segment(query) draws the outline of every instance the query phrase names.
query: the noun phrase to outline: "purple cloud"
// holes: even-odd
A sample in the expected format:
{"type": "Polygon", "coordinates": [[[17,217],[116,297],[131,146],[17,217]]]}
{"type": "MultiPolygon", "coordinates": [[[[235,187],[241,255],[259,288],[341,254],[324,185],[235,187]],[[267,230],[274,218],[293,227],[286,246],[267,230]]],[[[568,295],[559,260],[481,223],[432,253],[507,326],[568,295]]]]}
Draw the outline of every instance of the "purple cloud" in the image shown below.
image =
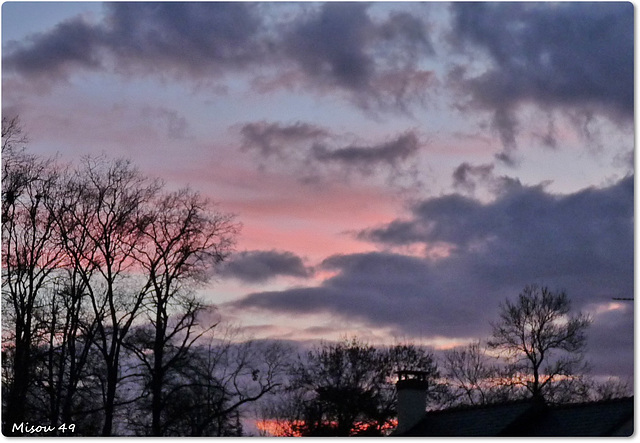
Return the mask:
{"type": "Polygon", "coordinates": [[[419,149],[420,145],[417,135],[412,132],[408,132],[389,142],[367,147],[363,146],[351,146],[335,149],[329,149],[325,146],[317,144],[313,146],[312,154],[315,159],[321,162],[335,162],[345,164],[350,164],[371,165],[381,163],[385,163],[391,165],[415,155],[419,149]]]}
{"type": "Polygon", "coordinates": [[[545,109],[557,107],[562,108],[589,109],[610,114],[615,120],[630,121],[634,116],[633,93],[634,76],[633,37],[633,4],[619,2],[615,3],[562,3],[558,4],[532,3],[455,3],[451,6],[453,14],[453,37],[461,51],[482,51],[490,57],[491,64],[485,72],[478,75],[467,75],[461,65],[453,71],[453,82],[471,95],[473,105],[494,111],[492,125],[499,134],[506,149],[502,157],[508,158],[509,150],[515,146],[518,122],[513,113],[519,104],[534,103],[545,109]]]}
{"type": "Polygon", "coordinates": [[[221,276],[226,278],[231,277],[250,283],[258,283],[265,282],[279,276],[288,276],[305,278],[310,276],[314,273],[311,269],[305,266],[301,258],[291,252],[270,250],[272,251],[247,251],[239,253],[234,256],[221,268],[220,272],[221,276]]]}
{"type": "MultiPolygon", "coordinates": [[[[327,312],[345,320],[354,319],[372,325],[389,327],[399,335],[408,334],[430,337],[472,337],[490,334],[489,322],[494,320],[500,303],[507,297],[515,297],[526,284],[537,283],[567,291],[576,309],[583,309],[595,303],[607,303],[613,297],[629,297],[634,293],[633,242],[633,175],[607,188],[591,188],[567,195],[551,195],[541,186],[529,187],[505,180],[502,192],[490,204],[455,195],[432,198],[415,205],[411,219],[395,221],[383,227],[362,232],[360,236],[390,246],[443,244],[449,246],[449,255],[438,258],[422,258],[387,252],[377,252],[333,256],[323,262],[322,267],[338,273],[318,286],[252,294],[234,304],[236,308],[259,308],[267,311],[301,313],[327,312]]],[[[594,349],[601,353],[610,352],[599,347],[613,334],[628,334],[628,320],[623,316],[616,322],[594,324],[594,349]]],[[[626,352],[631,352],[632,340],[620,341],[626,352]]]]}
{"type": "Polygon", "coordinates": [[[417,59],[434,54],[424,22],[405,12],[390,12],[386,18],[374,21],[368,11],[371,4],[329,3],[311,9],[297,4],[240,3],[117,2],[105,4],[105,20],[92,24],[82,18],[75,18],[60,24],[49,31],[33,36],[25,42],[5,44],[3,59],[5,70],[33,78],[53,80],[65,78],[76,70],[111,70],[129,76],[153,75],[183,80],[209,81],[231,72],[252,76],[265,67],[273,70],[276,79],[294,65],[305,88],[324,89],[346,92],[349,99],[365,108],[371,105],[388,105],[404,107],[420,95],[419,89],[431,83],[417,67],[417,59]],[[391,75],[396,81],[387,81],[391,75]]]}

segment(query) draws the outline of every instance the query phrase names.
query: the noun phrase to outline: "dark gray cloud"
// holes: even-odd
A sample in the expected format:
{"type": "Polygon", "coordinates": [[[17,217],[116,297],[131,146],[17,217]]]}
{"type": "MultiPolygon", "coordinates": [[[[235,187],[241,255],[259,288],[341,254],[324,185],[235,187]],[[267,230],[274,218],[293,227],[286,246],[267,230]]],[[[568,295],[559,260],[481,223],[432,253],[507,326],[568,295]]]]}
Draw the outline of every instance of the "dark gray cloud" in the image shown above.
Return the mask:
{"type": "Polygon", "coordinates": [[[513,181],[506,181],[501,192],[494,202],[485,204],[473,199],[453,194],[425,201],[414,207],[412,220],[396,220],[384,228],[369,231],[363,234],[370,239],[388,244],[429,243],[446,243],[456,250],[456,255],[473,258],[478,257],[483,269],[497,273],[500,266],[519,267],[543,274],[548,258],[556,262],[554,268],[558,274],[572,275],[578,272],[613,272],[608,281],[615,275],[620,277],[628,275],[633,265],[633,192],[633,175],[608,188],[589,188],[570,195],[554,195],[546,192],[543,186],[525,186],[513,181]]]}
{"type": "Polygon", "coordinates": [[[491,127],[500,137],[503,146],[503,150],[495,155],[495,158],[499,161],[508,166],[515,166],[516,162],[513,152],[517,145],[516,140],[518,122],[514,115],[510,110],[500,107],[494,113],[491,123],[491,127]]]}
{"type": "Polygon", "coordinates": [[[293,29],[285,40],[286,50],[292,59],[296,60],[308,75],[327,79],[347,88],[362,88],[367,86],[376,67],[373,58],[365,52],[365,44],[369,38],[368,33],[371,23],[366,11],[369,5],[365,3],[327,3],[321,7],[319,11],[310,15],[308,19],[296,24],[293,29]]]}
{"type": "Polygon", "coordinates": [[[439,300],[431,299],[425,289],[432,287],[433,274],[426,263],[421,259],[394,254],[382,253],[367,253],[329,257],[322,265],[323,269],[337,270],[340,274],[325,281],[320,287],[298,288],[276,292],[254,293],[233,305],[238,308],[259,308],[281,312],[306,313],[322,311],[342,316],[346,319],[353,318],[380,326],[396,325],[400,319],[407,319],[408,323],[406,327],[414,332],[423,321],[429,324],[429,329],[447,329],[446,321],[440,321],[437,317],[439,311],[430,309],[430,303],[440,304],[439,300]],[[407,314],[416,312],[425,313],[419,320],[407,314]]]}
{"type": "Polygon", "coordinates": [[[456,3],[452,5],[454,38],[466,52],[472,48],[486,51],[493,63],[487,71],[477,76],[467,76],[459,66],[454,74],[455,82],[471,93],[475,104],[494,111],[493,126],[500,134],[505,147],[514,147],[517,122],[512,113],[517,106],[524,102],[536,103],[544,108],[557,107],[591,108],[630,121],[633,117],[634,58],[633,54],[634,18],[633,4],[621,2],[579,3],[481,3],[456,3]]]}
{"type": "Polygon", "coordinates": [[[388,68],[401,71],[409,67],[413,67],[417,58],[434,53],[424,22],[406,13],[392,13],[386,21],[375,23],[367,12],[371,3],[355,3],[327,2],[319,9],[294,25],[291,31],[284,37],[286,53],[298,63],[307,75],[318,79],[325,84],[341,86],[351,90],[370,90],[374,80],[380,72],[388,68]]]}
{"type": "MultiPolygon", "coordinates": [[[[633,240],[633,176],[606,188],[591,188],[567,195],[552,195],[542,186],[528,187],[511,180],[504,180],[502,192],[490,203],[455,195],[433,198],[416,205],[411,219],[395,221],[384,227],[363,232],[362,236],[392,247],[414,244],[447,246],[449,254],[436,259],[415,257],[389,252],[377,252],[329,257],[321,266],[338,273],[317,287],[299,288],[276,292],[255,293],[236,303],[235,307],[300,313],[327,312],[347,320],[355,319],[380,327],[391,327],[398,335],[411,334],[427,337],[458,337],[487,336],[490,332],[490,321],[497,319],[498,305],[508,297],[513,298],[529,283],[549,285],[553,290],[566,289],[576,308],[581,310],[599,303],[608,303],[612,297],[629,297],[634,293],[633,240]]],[[[612,334],[621,334],[626,338],[620,342],[629,356],[633,347],[628,336],[628,317],[609,320],[598,317],[593,329],[592,351],[614,356],[602,347],[612,334]]],[[[620,366],[629,369],[628,361],[620,366]]]]}
{"type": "Polygon", "coordinates": [[[58,24],[51,32],[35,34],[29,37],[26,42],[12,42],[3,48],[3,71],[17,71],[29,76],[40,77],[64,78],[73,70],[78,68],[91,69],[97,69],[102,67],[101,55],[97,50],[102,39],[101,33],[81,18],[75,18],[58,24]]]}
{"type": "Polygon", "coordinates": [[[250,283],[262,283],[279,276],[308,277],[313,274],[313,270],[305,266],[301,258],[291,252],[271,250],[269,251],[246,251],[237,254],[221,268],[220,273],[221,277],[232,277],[250,283]]]}
{"type": "Polygon", "coordinates": [[[242,67],[248,62],[256,62],[264,52],[260,41],[262,20],[255,4],[222,2],[213,4],[204,2],[189,3],[169,2],[154,2],[138,3],[117,2],[106,4],[109,9],[107,23],[108,29],[105,33],[103,44],[115,54],[121,63],[151,71],[159,69],[181,69],[195,75],[200,75],[224,67],[242,67]]]}
{"type": "Polygon", "coordinates": [[[47,33],[39,34],[22,43],[14,43],[6,48],[2,62],[8,70],[15,70],[26,76],[61,75],[67,67],[104,68],[109,61],[115,64],[115,69],[146,74],[151,73],[169,72],[175,74],[201,75],[231,67],[243,67],[248,61],[257,62],[262,54],[260,35],[261,20],[253,3],[215,3],[143,2],[139,3],[113,2],[105,3],[106,18],[103,22],[91,24],[79,17],[60,24],[47,33]]]}
{"type": "Polygon", "coordinates": [[[418,138],[416,134],[412,132],[408,132],[388,142],[372,146],[350,146],[334,149],[330,149],[323,145],[317,144],[313,146],[312,154],[315,159],[322,162],[335,162],[345,164],[351,164],[367,166],[381,163],[394,166],[399,162],[415,155],[418,151],[420,146],[418,138]]]}
{"type": "MultiPolygon", "coordinates": [[[[621,374],[630,378],[630,383],[634,382],[631,378],[634,368],[634,361],[630,356],[634,347],[634,324],[633,301],[624,301],[621,308],[608,311],[597,315],[596,320],[591,326],[588,332],[588,342],[589,360],[592,366],[593,375],[621,374]]],[[[606,304],[607,300],[604,296],[602,301],[606,304]]]]}
{"type": "Polygon", "coordinates": [[[452,7],[455,15],[454,33],[467,43],[486,50],[494,62],[494,67],[478,77],[469,80],[469,84],[479,102],[498,108],[526,100],[553,105],[576,105],[595,104],[608,106],[630,117],[633,115],[633,56],[633,3],[601,3],[528,3],[454,3],[452,7]]]}
{"type": "Polygon", "coordinates": [[[66,77],[74,69],[108,69],[127,75],[145,75],[209,81],[229,72],[241,72],[251,77],[253,72],[258,76],[262,68],[275,69],[273,84],[277,85],[282,73],[294,66],[299,74],[299,83],[306,89],[345,91],[348,98],[364,107],[374,104],[404,107],[421,96],[421,90],[432,83],[431,73],[418,69],[417,61],[433,53],[426,26],[420,19],[404,12],[391,12],[374,21],[369,13],[370,3],[331,3],[315,5],[239,2],[114,2],[105,4],[105,18],[101,22],[91,23],[80,17],[64,22],[47,32],[33,36],[25,41],[6,44],[4,48],[3,64],[7,72],[16,72],[28,77],[58,79],[66,77]]]}

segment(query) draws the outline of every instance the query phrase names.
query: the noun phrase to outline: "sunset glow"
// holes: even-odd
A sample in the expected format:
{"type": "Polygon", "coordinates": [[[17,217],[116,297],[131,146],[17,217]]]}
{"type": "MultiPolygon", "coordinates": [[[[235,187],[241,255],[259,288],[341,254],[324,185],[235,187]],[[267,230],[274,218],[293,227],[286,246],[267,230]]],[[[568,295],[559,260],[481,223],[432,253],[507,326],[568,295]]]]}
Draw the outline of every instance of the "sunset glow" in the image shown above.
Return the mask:
{"type": "MultiPolygon", "coordinates": [[[[588,331],[588,356],[595,375],[633,379],[634,301],[613,301],[634,296],[634,12],[632,3],[509,3],[373,2],[339,3],[5,2],[2,7],[3,117],[18,116],[29,139],[28,152],[76,165],[84,156],[127,157],[146,176],[161,178],[169,190],[191,186],[243,225],[232,253],[216,270],[215,279],[196,290],[206,303],[217,306],[219,315],[258,339],[313,343],[355,335],[372,343],[416,342],[438,352],[487,338],[504,299],[513,298],[531,282],[567,291],[573,310],[591,313],[594,321],[588,331]]],[[[277,435],[276,423],[264,423],[261,431],[277,435]]]]}

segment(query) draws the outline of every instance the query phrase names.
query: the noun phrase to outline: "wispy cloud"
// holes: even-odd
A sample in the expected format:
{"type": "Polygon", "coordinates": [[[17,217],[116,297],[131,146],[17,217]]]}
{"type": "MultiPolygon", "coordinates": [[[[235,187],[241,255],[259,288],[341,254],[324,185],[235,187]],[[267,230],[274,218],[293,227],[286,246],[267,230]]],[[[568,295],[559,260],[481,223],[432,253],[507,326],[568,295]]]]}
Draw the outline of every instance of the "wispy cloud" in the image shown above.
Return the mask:
{"type": "Polygon", "coordinates": [[[267,157],[276,156],[281,158],[285,156],[286,151],[301,144],[306,147],[311,143],[319,142],[329,136],[328,130],[312,124],[300,122],[288,125],[277,123],[263,122],[245,123],[240,129],[240,134],[242,138],[242,144],[245,149],[257,149],[263,157],[267,157]]]}
{"type": "Polygon", "coordinates": [[[239,130],[242,149],[258,152],[262,160],[273,160],[274,165],[281,166],[282,162],[286,162],[298,168],[304,179],[308,179],[310,169],[314,174],[314,180],[322,179],[321,175],[325,173],[331,175],[330,170],[336,168],[344,173],[356,173],[366,176],[370,175],[375,171],[392,179],[403,174],[408,174],[412,166],[410,160],[415,159],[423,146],[416,131],[411,130],[393,137],[386,141],[377,143],[355,142],[346,142],[352,135],[333,133],[329,130],[313,124],[300,122],[288,124],[256,122],[242,125],[239,130]]]}

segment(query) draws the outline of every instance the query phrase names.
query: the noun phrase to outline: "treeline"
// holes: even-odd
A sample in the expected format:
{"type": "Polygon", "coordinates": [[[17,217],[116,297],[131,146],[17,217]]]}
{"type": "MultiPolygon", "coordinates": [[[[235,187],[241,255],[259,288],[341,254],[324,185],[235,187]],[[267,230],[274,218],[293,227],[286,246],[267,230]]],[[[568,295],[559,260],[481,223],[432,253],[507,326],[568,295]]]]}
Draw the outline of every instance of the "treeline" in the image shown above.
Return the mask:
{"type": "Polygon", "coordinates": [[[193,190],[168,191],[162,183],[144,176],[127,161],[86,157],[75,168],[25,152],[26,139],[17,120],[2,119],[2,278],[3,314],[2,366],[3,434],[21,435],[28,423],[54,428],[46,435],[63,435],[72,423],[75,435],[114,435],[131,432],[140,435],[238,435],[241,431],[238,407],[276,389],[281,360],[278,349],[250,342],[234,345],[231,337],[220,337],[214,310],[199,298],[196,290],[212,278],[214,267],[229,255],[241,225],[193,190]]]}
{"type": "Polygon", "coordinates": [[[227,436],[242,435],[248,405],[259,412],[263,430],[282,435],[384,435],[394,428],[397,406],[395,383],[397,370],[425,371],[429,379],[429,408],[441,408],[464,404],[480,404],[536,396],[555,403],[624,395],[628,387],[614,382],[599,384],[588,378],[582,361],[588,317],[570,314],[567,295],[532,286],[526,288],[515,303],[506,302],[486,348],[477,344],[449,351],[439,358],[426,348],[405,344],[378,348],[355,339],[322,344],[303,354],[277,343],[244,340],[231,328],[223,327],[214,308],[198,297],[198,290],[210,281],[217,266],[230,255],[241,225],[193,189],[169,190],[159,181],[142,175],[129,161],[87,157],[74,166],[29,154],[18,120],[2,120],[2,423],[4,435],[70,435],[227,436]]]}
{"type": "Polygon", "coordinates": [[[564,291],[555,292],[546,287],[526,286],[514,302],[508,300],[500,307],[499,320],[493,324],[493,333],[484,346],[478,342],[446,351],[437,357],[426,349],[413,345],[399,345],[388,347],[375,347],[354,339],[334,344],[326,343],[299,357],[289,370],[286,388],[263,409],[260,426],[265,434],[284,436],[373,436],[386,435],[395,428],[397,414],[396,371],[421,371],[427,382],[427,408],[433,410],[469,405],[491,404],[532,398],[554,404],[602,400],[631,395],[631,390],[626,382],[613,378],[601,381],[589,376],[589,366],[584,360],[586,332],[591,320],[587,315],[571,313],[569,299],[564,291]]]}

